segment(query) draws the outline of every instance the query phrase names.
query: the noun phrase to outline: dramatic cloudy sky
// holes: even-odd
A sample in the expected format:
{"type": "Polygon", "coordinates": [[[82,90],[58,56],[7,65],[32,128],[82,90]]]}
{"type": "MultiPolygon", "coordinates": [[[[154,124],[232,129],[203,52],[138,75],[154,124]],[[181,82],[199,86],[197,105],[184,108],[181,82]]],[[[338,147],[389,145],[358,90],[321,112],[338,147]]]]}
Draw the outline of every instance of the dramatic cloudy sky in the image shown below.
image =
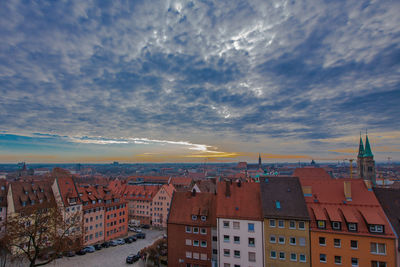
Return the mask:
{"type": "Polygon", "coordinates": [[[255,160],[260,152],[266,161],[330,160],[341,158],[354,158],[360,132],[367,128],[375,158],[382,161],[400,159],[400,1],[332,1],[310,0],[200,1],[14,1],[0,1],[0,162],[107,162],[115,160],[125,162],[224,161],[255,160]]]}

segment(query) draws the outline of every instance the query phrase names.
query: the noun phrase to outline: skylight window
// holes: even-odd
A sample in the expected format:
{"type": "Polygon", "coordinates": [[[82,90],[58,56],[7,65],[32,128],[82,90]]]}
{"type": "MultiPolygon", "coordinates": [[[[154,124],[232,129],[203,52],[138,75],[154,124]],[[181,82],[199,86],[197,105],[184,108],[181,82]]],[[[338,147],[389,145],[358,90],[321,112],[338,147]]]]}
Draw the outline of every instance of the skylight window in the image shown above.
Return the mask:
{"type": "Polygon", "coordinates": [[[281,205],[280,201],[275,201],[276,207],[277,209],[281,209],[281,205]]]}

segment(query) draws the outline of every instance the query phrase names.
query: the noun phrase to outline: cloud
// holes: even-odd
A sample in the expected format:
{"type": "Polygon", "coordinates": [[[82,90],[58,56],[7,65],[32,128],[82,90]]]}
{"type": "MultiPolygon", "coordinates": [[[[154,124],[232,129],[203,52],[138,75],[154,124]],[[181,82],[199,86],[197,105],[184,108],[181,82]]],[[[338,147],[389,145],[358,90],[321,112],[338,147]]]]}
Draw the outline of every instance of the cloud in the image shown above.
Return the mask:
{"type": "Polygon", "coordinates": [[[371,132],[391,132],[400,127],[398,103],[400,99],[400,31],[399,4],[388,1],[325,2],[315,1],[194,1],[187,2],[171,1],[98,2],[94,1],[42,2],[23,3],[18,1],[0,3],[0,114],[0,124],[5,131],[27,136],[33,133],[77,137],[76,142],[95,144],[169,144],[169,140],[186,140],[187,144],[172,144],[203,151],[219,151],[213,147],[223,147],[225,142],[238,145],[228,151],[246,151],[246,147],[255,147],[251,143],[263,144],[277,154],[305,153],[306,145],[287,147],[275,145],[292,140],[306,141],[316,153],[324,153],[330,148],[318,146],[316,141],[332,139],[355,135],[361,129],[369,128],[371,132]],[[123,139],[131,136],[138,136],[138,140],[123,139]]]}

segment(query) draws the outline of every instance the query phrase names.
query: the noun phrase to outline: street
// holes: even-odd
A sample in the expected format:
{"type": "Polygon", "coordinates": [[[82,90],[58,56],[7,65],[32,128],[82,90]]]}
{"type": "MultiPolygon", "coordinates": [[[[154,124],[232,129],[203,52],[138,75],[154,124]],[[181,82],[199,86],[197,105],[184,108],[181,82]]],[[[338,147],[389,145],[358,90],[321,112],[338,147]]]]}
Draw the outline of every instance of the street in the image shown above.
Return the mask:
{"type": "MultiPolygon", "coordinates": [[[[140,261],[130,265],[126,263],[126,257],[130,254],[135,254],[143,248],[152,244],[156,240],[162,237],[165,232],[158,230],[150,230],[142,229],[145,234],[146,232],[146,239],[138,239],[137,241],[130,244],[126,244],[113,247],[105,248],[101,250],[86,254],[81,256],[77,255],[73,257],[64,257],[56,260],[45,266],[58,267],[78,267],[82,266],[87,267],[108,267],[131,266],[135,267],[144,266],[144,263],[140,261]]],[[[15,263],[10,266],[28,266],[28,263],[20,264],[15,263]]],[[[131,231],[129,235],[135,235],[131,231]]]]}

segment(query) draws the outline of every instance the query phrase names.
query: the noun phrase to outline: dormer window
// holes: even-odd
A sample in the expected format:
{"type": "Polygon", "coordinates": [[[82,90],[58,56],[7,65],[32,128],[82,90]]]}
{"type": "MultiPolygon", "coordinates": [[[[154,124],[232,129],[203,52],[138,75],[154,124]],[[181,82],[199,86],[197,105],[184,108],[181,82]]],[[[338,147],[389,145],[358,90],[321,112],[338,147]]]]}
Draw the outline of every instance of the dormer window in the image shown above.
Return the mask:
{"type": "Polygon", "coordinates": [[[35,203],[35,201],[33,200],[31,200],[31,205],[34,205],[35,203]]]}
{"type": "Polygon", "coordinates": [[[26,201],[22,201],[22,203],[21,203],[24,208],[26,205],[26,201]]]}
{"type": "Polygon", "coordinates": [[[42,187],[40,190],[40,192],[42,192],[43,194],[44,191],[42,187]]]}
{"type": "Polygon", "coordinates": [[[348,223],[348,230],[351,231],[357,231],[357,224],[355,223],[348,223]]]}
{"type": "Polygon", "coordinates": [[[96,204],[96,201],[94,200],[93,199],[92,204],[96,204]]]}
{"type": "Polygon", "coordinates": [[[201,220],[204,221],[206,221],[207,217],[205,216],[201,216],[201,220]]]}
{"type": "Polygon", "coordinates": [[[317,227],[321,229],[325,229],[326,228],[326,224],[325,220],[318,220],[317,223],[317,227]]]}
{"type": "Polygon", "coordinates": [[[40,198],[39,203],[42,203],[43,201],[43,199],[41,199],[40,198]]]}
{"type": "Polygon", "coordinates": [[[28,193],[28,191],[23,192],[27,195],[28,193]]]}
{"type": "Polygon", "coordinates": [[[384,232],[384,228],[383,225],[369,225],[369,231],[372,233],[382,233],[384,232]]]}
{"type": "Polygon", "coordinates": [[[332,228],[335,230],[341,230],[341,222],[333,221],[332,224],[332,228]]]}
{"type": "Polygon", "coordinates": [[[1,186],[1,190],[5,190],[5,186],[1,186]]]}
{"type": "Polygon", "coordinates": [[[193,221],[197,220],[197,216],[196,215],[192,215],[192,219],[193,221]]]}

